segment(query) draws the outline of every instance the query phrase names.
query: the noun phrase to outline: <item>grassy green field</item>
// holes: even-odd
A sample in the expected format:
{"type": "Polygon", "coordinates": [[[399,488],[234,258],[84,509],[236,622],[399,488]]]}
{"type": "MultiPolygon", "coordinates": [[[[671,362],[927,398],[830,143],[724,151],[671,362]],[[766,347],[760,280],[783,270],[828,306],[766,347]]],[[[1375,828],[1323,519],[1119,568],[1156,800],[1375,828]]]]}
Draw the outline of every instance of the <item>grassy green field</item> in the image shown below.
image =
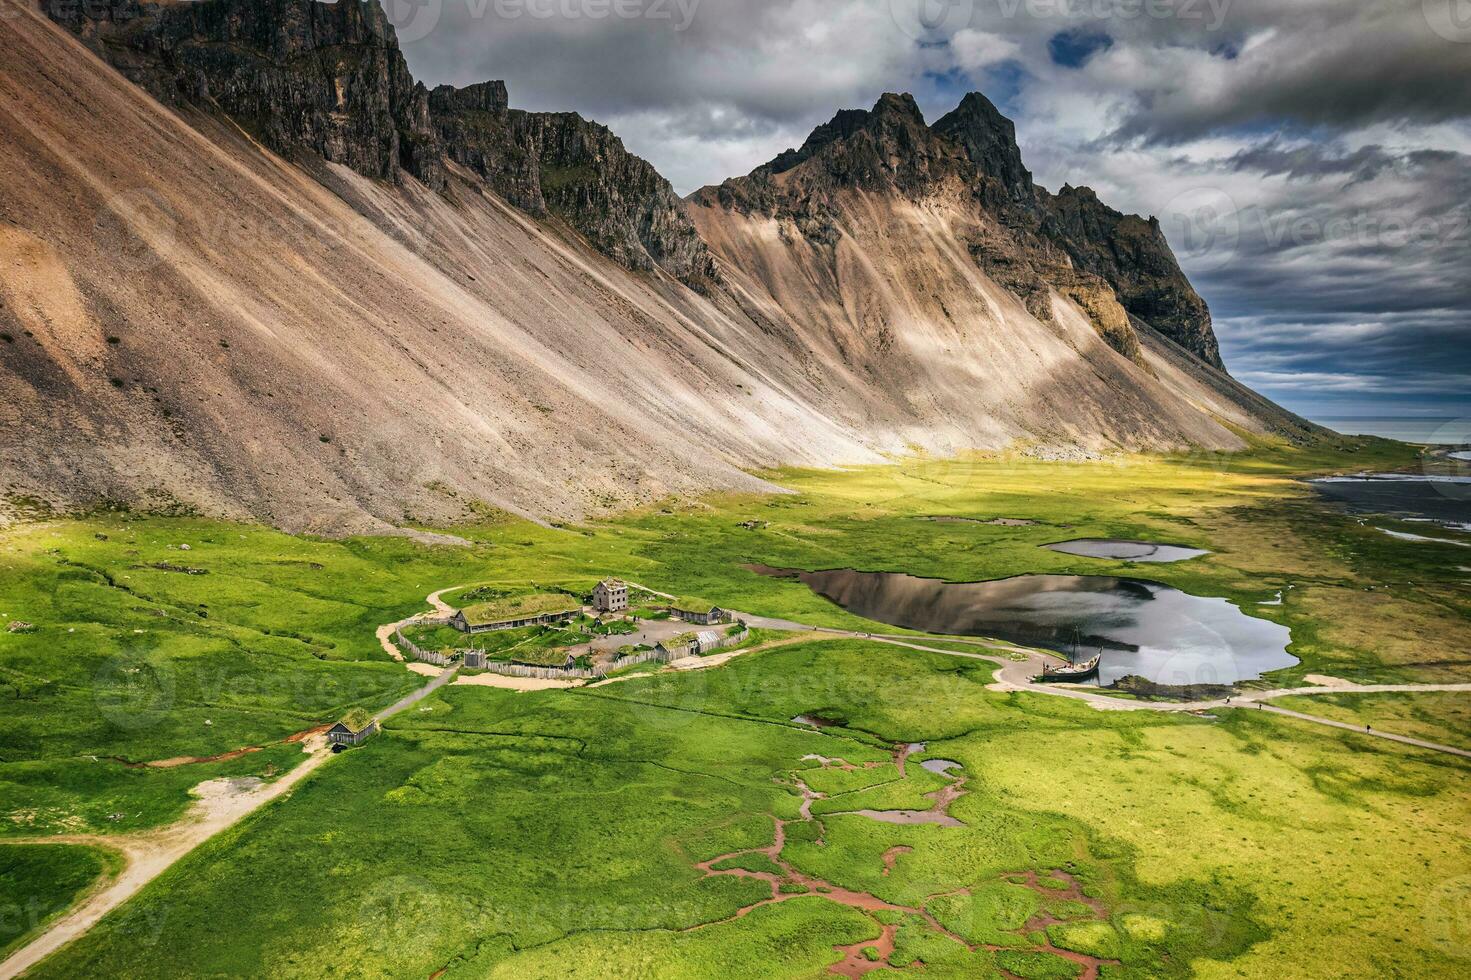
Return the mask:
{"type": "Polygon", "coordinates": [[[487,567],[489,549],[432,549],[392,538],[333,542],[295,538],[267,530],[195,520],[139,520],[114,514],[77,522],[25,525],[0,532],[0,621],[32,623],[31,631],[0,634],[0,836],[131,831],[176,819],[188,804],[188,788],[220,776],[272,776],[302,759],[299,748],[270,748],[293,734],[336,720],[354,706],[381,707],[422,682],[391,662],[374,637],[375,627],[423,608],[423,597],[455,576],[474,577],[487,567]],[[205,759],[247,747],[267,749],[233,761],[164,769],[138,768],[135,764],[187,757],[205,759]],[[161,571],[155,565],[184,565],[207,574],[161,571]]]}
{"type": "Polygon", "coordinates": [[[1356,725],[1368,725],[1377,730],[1471,750],[1471,693],[1461,692],[1441,693],[1334,694],[1279,698],[1268,703],[1302,713],[1356,725]]]}
{"type": "Polygon", "coordinates": [[[119,870],[117,862],[111,852],[84,846],[42,846],[9,844],[0,846],[0,958],[22,945],[84,893],[119,870]]]}
{"type": "MultiPolygon", "coordinates": [[[[778,646],[701,673],[642,672],[603,688],[521,695],[477,687],[442,690],[363,748],[334,759],[285,798],[204,845],[36,975],[431,975],[812,976],[893,924],[896,966],[924,962],[926,975],[1075,976],[1074,967],[1044,944],[1119,961],[1104,976],[1441,976],[1471,962],[1462,910],[1471,880],[1466,762],[1267,715],[1225,711],[1218,720],[1104,711],[1050,697],[990,692],[990,664],[865,642],[812,640],[778,646]],[[866,915],[813,893],[732,917],[770,894],[757,880],[702,876],[695,864],[744,849],[731,866],[757,869],[776,817],[791,821],[782,857],[803,873],[933,915],[959,943],[909,913],[866,915]],[[837,813],[857,809],[924,809],[945,780],[916,765],[927,756],[961,761],[968,791],[950,809],[965,827],[900,826],[837,813]],[[1059,868],[1077,877],[1107,916],[1043,897],[1007,877],[1059,868]],[[927,742],[902,776],[889,759],[897,742],[927,742]],[[795,779],[828,794],[802,822],[795,779]],[[790,723],[800,713],[839,722],[822,732],[790,723]],[[821,768],[812,754],[873,768],[821,768]],[[1039,907],[1058,921],[1026,932],[1039,907]],[[884,875],[885,853],[908,847],[884,875]]],[[[210,521],[109,515],[0,529],[0,837],[133,832],[177,819],[197,783],[224,775],[278,776],[304,757],[286,738],[360,708],[380,708],[422,682],[383,653],[374,629],[425,609],[424,596],[448,586],[491,593],[585,589],[605,574],[758,614],[873,631],[797,582],[760,577],[743,565],[902,571],[963,582],[1031,572],[1135,575],[1231,601],[1290,627],[1300,665],[1265,680],[1277,688],[1316,672],[1370,684],[1471,682],[1471,598],[1450,546],[1397,541],[1319,502],[1302,475],[1411,464],[1408,448],[1357,440],[1341,447],[1066,464],[984,456],[834,472],[769,473],[796,494],[672,503],[577,528],[550,528],[506,518],[455,530],[471,548],[430,547],[399,539],[324,541],[210,521]],[[1202,547],[1213,554],[1178,566],[1067,557],[1039,546],[1077,537],[1145,538],[1202,547]],[[1029,527],[918,519],[942,516],[1033,519],[1029,527]],[[136,765],[166,759],[199,760],[167,769],[136,765]],[[221,762],[209,759],[247,746],[263,750],[221,762]]],[[[1305,699],[1290,706],[1457,745],[1469,739],[1460,696],[1418,695],[1386,700],[1305,699]]]]}
{"type": "Polygon", "coordinates": [[[483,689],[449,689],[365,748],[340,757],[286,800],[202,848],[82,941],[46,963],[37,975],[432,975],[717,975],[733,957],[759,976],[811,976],[836,959],[832,946],[877,938],[879,922],[817,894],[732,919],[769,892],[748,879],[700,876],[695,863],[772,843],[772,815],[790,820],[783,857],[806,875],[933,914],[965,942],[1013,952],[972,951],[925,926],[908,923],[903,949],[954,975],[1075,975],[1044,943],[1121,961],[1110,976],[1446,976],[1458,966],[1453,899],[1466,871],[1464,765],[1429,753],[1370,744],[1350,733],[1282,730],[1276,719],[1240,712],[1215,722],[1150,714],[1110,714],[1044,695],[991,695],[988,666],[861,641],[824,640],[768,650],[708,673],[638,677],[601,689],[523,696],[483,689]],[[910,806],[938,780],[914,763],[928,756],[960,760],[970,789],[950,809],[965,827],[893,826],[850,815],[798,820],[793,775],[819,782],[810,754],[876,768],[823,773],[833,793],[889,792],[888,806],[910,806]],[[1065,869],[1107,910],[1103,919],[1010,882],[1008,875],[1065,869]],[[818,732],[789,724],[791,713],[821,709],[843,717],[846,727],[818,732]],[[928,741],[896,784],[889,745],[928,741]],[[1020,929],[1041,903],[1066,920],[1035,936],[1020,929]],[[909,847],[885,876],[884,852],[909,847]]]}

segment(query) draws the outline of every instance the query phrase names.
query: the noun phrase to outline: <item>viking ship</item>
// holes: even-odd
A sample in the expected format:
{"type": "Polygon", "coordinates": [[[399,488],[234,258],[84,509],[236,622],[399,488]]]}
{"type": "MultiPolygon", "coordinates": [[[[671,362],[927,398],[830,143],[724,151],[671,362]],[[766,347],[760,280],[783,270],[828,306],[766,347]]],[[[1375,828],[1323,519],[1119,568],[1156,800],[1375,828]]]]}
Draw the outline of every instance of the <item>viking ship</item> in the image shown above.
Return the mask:
{"type": "Polygon", "coordinates": [[[1090,659],[1081,661],[1078,658],[1078,637],[1076,629],[1072,652],[1067,658],[1067,665],[1058,667],[1044,664],[1041,678],[1042,682],[1068,682],[1079,681],[1097,677],[1099,671],[1103,650],[1101,644],[1097,654],[1090,659]]]}

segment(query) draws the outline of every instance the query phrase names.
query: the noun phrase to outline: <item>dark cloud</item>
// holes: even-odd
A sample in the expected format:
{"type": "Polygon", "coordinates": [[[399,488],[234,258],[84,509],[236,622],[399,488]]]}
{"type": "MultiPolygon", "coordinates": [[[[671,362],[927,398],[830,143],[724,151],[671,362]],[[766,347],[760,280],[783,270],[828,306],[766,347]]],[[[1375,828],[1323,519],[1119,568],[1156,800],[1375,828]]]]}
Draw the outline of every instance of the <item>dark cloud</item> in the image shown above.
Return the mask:
{"type": "Polygon", "coordinates": [[[1448,41],[1431,30],[1423,17],[1420,0],[1392,0],[1378,3],[1340,3],[1333,12],[1314,11],[1295,17],[1285,3],[1276,24],[1247,36],[1233,58],[1190,45],[1188,35],[1163,61],[1168,70],[1139,78],[1136,106],[1118,132],[1123,136],[1169,141],[1192,139],[1225,128],[1269,124],[1293,127],[1341,127],[1383,122],[1436,123],[1471,118],[1471,45],[1448,41]]]}
{"type": "Polygon", "coordinates": [[[387,0],[437,12],[404,48],[415,73],[429,83],[506,79],[514,106],[577,111],[608,124],[685,192],[748,170],[796,144],[840,107],[867,107],[885,90],[911,90],[932,120],[973,87],[985,91],[1017,120],[1024,156],[1045,186],[1085,182],[1121,209],[1159,215],[1186,270],[1216,312],[1228,362],[1239,375],[1290,405],[1413,399],[1459,405],[1471,416],[1471,286],[1471,204],[1471,26],[1453,19],[1452,0],[881,0],[387,0]]]}

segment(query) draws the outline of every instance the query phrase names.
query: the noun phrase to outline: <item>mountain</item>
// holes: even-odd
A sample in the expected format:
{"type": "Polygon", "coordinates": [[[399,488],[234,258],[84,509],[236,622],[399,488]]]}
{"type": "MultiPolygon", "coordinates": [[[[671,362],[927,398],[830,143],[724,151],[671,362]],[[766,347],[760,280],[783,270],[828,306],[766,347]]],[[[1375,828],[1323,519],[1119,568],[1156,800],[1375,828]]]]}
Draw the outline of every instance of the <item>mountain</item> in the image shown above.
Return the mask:
{"type": "Polygon", "coordinates": [[[978,128],[964,139],[927,128],[909,99],[889,97],[872,113],[846,113],[768,169],[685,201],[606,129],[570,113],[521,113],[499,83],[430,91],[411,77],[378,5],[350,0],[204,0],[198,3],[48,0],[0,19],[0,162],[9,174],[0,206],[0,498],[70,507],[103,504],[264,520],[286,528],[340,532],[453,521],[492,506],[536,518],[567,518],[709,489],[775,490],[751,472],[771,466],[879,462],[901,452],[1027,447],[1049,452],[1241,447],[1240,430],[1308,437],[1312,430],[1232,381],[1209,363],[1208,326],[1162,243],[1113,212],[1032,192],[1012,141],[978,128]]]}
{"type": "Polygon", "coordinates": [[[163,103],[218,111],[273,151],[289,156],[315,155],[369,177],[400,184],[411,176],[434,190],[444,190],[451,160],[477,172],[498,194],[534,216],[558,215],[626,268],[645,271],[657,264],[693,285],[711,275],[710,261],[671,186],[646,162],[629,153],[610,131],[573,113],[532,113],[510,109],[504,83],[492,82],[457,90],[446,85],[431,92],[411,77],[384,11],[376,2],[321,3],[314,0],[220,0],[164,4],[134,0],[43,0],[44,10],[163,103]]]}
{"type": "Polygon", "coordinates": [[[870,111],[844,110],[814,132],[800,149],[787,151],[749,175],[697,193],[691,201],[703,210],[707,235],[722,213],[737,221],[758,217],[789,223],[811,245],[830,248],[865,220],[849,208],[865,194],[938,207],[954,218],[957,239],[989,278],[1010,290],[1037,320],[1052,323],[1054,295],[1061,294],[1089,317],[1099,334],[1118,352],[1142,365],[1136,319],[1189,351],[1211,366],[1224,371],[1208,310],[1176,262],[1156,220],[1123,215],[1103,205],[1090,189],[1066,187],[1056,197],[1035,185],[1021,158],[1014,127],[982,94],[974,93],[930,128],[911,96],[887,94],[870,111]]]}

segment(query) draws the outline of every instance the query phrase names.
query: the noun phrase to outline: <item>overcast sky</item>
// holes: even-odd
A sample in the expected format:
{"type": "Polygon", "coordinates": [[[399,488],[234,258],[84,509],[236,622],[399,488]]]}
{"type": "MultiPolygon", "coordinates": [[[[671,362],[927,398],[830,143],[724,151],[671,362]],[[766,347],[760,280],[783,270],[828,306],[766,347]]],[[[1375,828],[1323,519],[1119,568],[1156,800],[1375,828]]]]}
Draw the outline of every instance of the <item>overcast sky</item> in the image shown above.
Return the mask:
{"type": "Polygon", "coordinates": [[[506,79],[516,108],[577,111],[612,127],[632,150],[652,161],[684,193],[750,170],[803,138],[840,108],[868,107],[885,91],[911,91],[933,122],[970,90],[983,91],[1016,122],[1025,160],[1045,187],[1087,183],[1116,208],[1159,216],[1182,263],[1213,309],[1225,357],[1233,374],[1286,405],[1311,416],[1416,415],[1471,419],[1471,0],[384,0],[415,74],[429,84],[506,79]]]}

